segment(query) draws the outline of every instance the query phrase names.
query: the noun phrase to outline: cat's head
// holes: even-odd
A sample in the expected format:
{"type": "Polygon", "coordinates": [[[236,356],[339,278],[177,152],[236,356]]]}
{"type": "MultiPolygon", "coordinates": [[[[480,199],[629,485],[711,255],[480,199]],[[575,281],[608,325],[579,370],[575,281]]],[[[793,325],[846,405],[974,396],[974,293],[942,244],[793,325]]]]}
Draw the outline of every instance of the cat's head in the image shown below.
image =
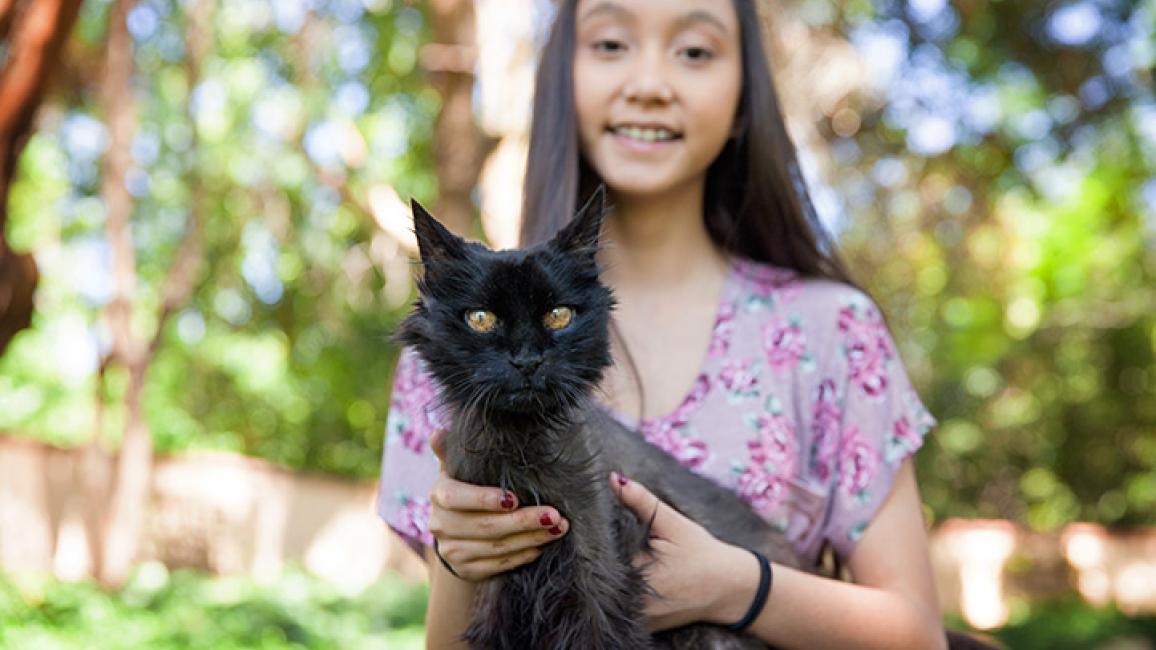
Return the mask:
{"type": "Polygon", "coordinates": [[[605,209],[605,192],[602,187],[552,240],[524,249],[492,251],[480,244],[458,238],[439,223],[417,201],[412,202],[414,225],[424,272],[418,283],[420,296],[411,314],[403,321],[398,338],[418,353],[443,391],[443,398],[456,406],[484,412],[557,414],[579,404],[600,381],[604,370],[611,362],[608,334],[609,317],[614,301],[610,290],[600,282],[595,256],[605,209]]]}

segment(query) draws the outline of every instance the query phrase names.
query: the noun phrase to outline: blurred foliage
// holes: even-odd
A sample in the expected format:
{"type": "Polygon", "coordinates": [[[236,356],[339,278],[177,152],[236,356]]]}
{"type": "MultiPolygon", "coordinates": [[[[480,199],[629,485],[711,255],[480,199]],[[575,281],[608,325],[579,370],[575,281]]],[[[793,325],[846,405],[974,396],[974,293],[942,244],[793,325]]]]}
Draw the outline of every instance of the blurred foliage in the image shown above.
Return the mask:
{"type": "MultiPolygon", "coordinates": [[[[246,577],[208,577],[187,571],[167,572],[161,564],[145,563],[122,592],[110,594],[89,583],[24,580],[17,584],[0,578],[0,648],[123,650],[149,649],[277,650],[294,648],[363,650],[391,648],[399,650],[424,647],[423,625],[428,593],[426,585],[407,585],[391,574],[355,597],[341,594],[330,584],[299,571],[290,571],[271,584],[259,584],[246,577]]],[[[992,635],[1014,650],[1089,650],[1097,648],[1145,647],[1142,643],[1156,641],[1156,616],[1128,617],[1114,609],[1095,609],[1076,599],[1030,604],[1020,603],[1013,609],[1011,621],[992,635]]],[[[949,617],[947,624],[957,629],[969,629],[961,619],[949,617]]]]}
{"type": "MultiPolygon", "coordinates": [[[[199,82],[190,89],[185,64],[186,3],[169,0],[141,0],[129,15],[137,68],[134,84],[140,123],[132,148],[133,167],[124,179],[136,201],[133,230],[138,257],[139,323],[155,322],[160,284],[186,226],[191,193],[200,192],[207,209],[203,270],[192,300],[171,322],[146,382],[146,411],[159,451],[174,451],[192,446],[228,449],[267,458],[283,465],[367,477],[377,474],[395,348],[387,339],[407,303],[408,291],[387,300],[383,262],[391,255],[371,217],[341,197],[344,191],[363,198],[369,183],[388,183],[427,201],[435,194],[429,139],[439,100],[416,68],[417,47],[429,37],[422,5],[352,1],[272,3],[249,0],[215,4],[211,43],[199,82]]],[[[99,193],[100,160],[108,135],[95,110],[99,88],[87,85],[56,96],[22,159],[12,198],[11,240],[15,248],[36,250],[43,274],[34,329],[24,332],[0,362],[0,429],[71,445],[88,441],[94,426],[95,366],[109,339],[100,311],[111,295],[111,263],[103,232],[104,210],[99,193]]],[[[79,67],[100,56],[108,3],[86,2],[71,49],[79,67]]],[[[104,400],[113,405],[125,386],[124,376],[111,376],[104,400]]],[[[117,436],[122,422],[118,409],[107,409],[106,430],[117,436]]]]}
{"type": "MultiPolygon", "coordinates": [[[[1093,608],[1082,601],[1073,599],[1032,604],[1022,603],[1009,623],[992,634],[1011,650],[1086,650],[1134,648],[1149,648],[1156,639],[1156,616],[1128,616],[1113,608],[1093,608]]],[[[962,619],[950,618],[947,623],[957,629],[968,629],[962,619]]]]}
{"type": "Polygon", "coordinates": [[[1079,518],[1114,525],[1150,524],[1156,520],[1156,110],[1152,73],[1156,57],[1156,2],[1099,1],[1053,2],[966,1],[926,2],[844,3],[840,13],[817,14],[867,55],[882,102],[867,94],[852,100],[826,123],[837,165],[834,189],[845,201],[848,224],[841,239],[860,276],[884,306],[925,399],[941,423],[919,458],[923,495],[939,516],[1004,517],[1047,531],[1079,518]]]}
{"type": "Polygon", "coordinates": [[[121,593],[106,593],[93,583],[27,582],[17,584],[0,580],[0,648],[46,650],[83,648],[95,650],[184,649],[242,650],[323,649],[404,649],[424,647],[423,621],[429,589],[423,585],[407,585],[391,574],[354,598],[337,593],[332,585],[300,571],[287,572],[274,583],[261,585],[247,578],[211,578],[182,570],[169,574],[161,564],[144,564],[121,593]]]}
{"type": "MultiPolygon", "coordinates": [[[[923,495],[938,516],[1006,517],[1047,531],[1079,518],[1118,526],[1156,522],[1156,112],[1152,71],[1156,58],[1156,1],[799,0],[799,14],[812,28],[845,38],[864,55],[871,86],[830,111],[821,124],[832,142],[834,214],[822,204],[860,278],[884,306],[913,376],[941,424],[920,456],[923,495]]],[[[383,182],[426,201],[436,194],[429,137],[440,100],[417,66],[419,46],[430,38],[424,3],[394,0],[218,1],[202,78],[191,88],[184,65],[185,1],[141,0],[128,19],[136,44],[136,95],[141,122],[126,183],[137,200],[134,222],[142,326],[155,317],[159,284],[185,226],[191,193],[200,193],[209,209],[205,238],[206,264],[190,304],[171,321],[146,385],[146,412],[160,451],[209,446],[261,456],[285,465],[369,478],[377,474],[395,348],[386,337],[408,305],[408,270],[362,208],[368,186],[383,182]]],[[[21,334],[0,362],[0,429],[70,445],[87,441],[95,423],[93,370],[109,339],[99,314],[109,297],[111,271],[98,187],[106,131],[97,112],[92,62],[101,57],[107,2],[86,2],[70,49],[75,83],[57,91],[24,155],[12,196],[10,238],[16,248],[35,251],[43,273],[34,328],[21,334]]],[[[102,399],[113,405],[125,382],[114,374],[102,399]]],[[[115,435],[121,414],[110,408],[105,429],[115,435]]]]}

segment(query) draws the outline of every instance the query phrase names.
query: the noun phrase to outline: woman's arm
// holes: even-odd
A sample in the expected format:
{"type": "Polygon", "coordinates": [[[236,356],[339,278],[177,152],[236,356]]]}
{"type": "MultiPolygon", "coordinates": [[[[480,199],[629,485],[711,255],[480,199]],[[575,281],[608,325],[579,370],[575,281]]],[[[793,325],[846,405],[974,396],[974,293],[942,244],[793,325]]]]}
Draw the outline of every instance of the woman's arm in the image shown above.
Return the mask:
{"type": "Polygon", "coordinates": [[[437,558],[432,548],[426,548],[426,561],[429,568],[430,590],[426,620],[426,649],[431,650],[465,650],[468,646],[459,639],[468,624],[470,607],[473,598],[475,587],[474,583],[456,578],[445,569],[437,558]]]}
{"type": "MultiPolygon", "coordinates": [[[[749,629],[750,633],[782,650],[799,650],[817,648],[937,650],[946,646],[930,564],[919,496],[910,459],[901,467],[890,495],[857,545],[848,565],[857,583],[842,582],[775,565],[773,587],[766,605],[749,629]]],[[[647,614],[655,631],[699,620],[728,625],[740,619],[752,601],[758,582],[757,562],[748,551],[718,541],[698,525],[661,503],[654,527],[658,559],[647,576],[662,598],[647,603],[647,614]]],[[[641,515],[654,512],[656,498],[639,485],[630,482],[622,490],[623,501],[641,515]]]]}

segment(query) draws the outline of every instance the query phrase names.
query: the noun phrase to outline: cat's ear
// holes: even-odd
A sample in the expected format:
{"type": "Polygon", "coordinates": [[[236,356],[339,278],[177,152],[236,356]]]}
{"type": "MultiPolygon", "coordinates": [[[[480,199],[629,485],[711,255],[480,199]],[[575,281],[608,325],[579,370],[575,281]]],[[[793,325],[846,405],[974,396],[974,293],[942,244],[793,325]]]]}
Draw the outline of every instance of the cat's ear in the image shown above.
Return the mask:
{"type": "Polygon", "coordinates": [[[598,249],[600,233],[604,217],[607,210],[605,185],[600,184],[585,203],[578,211],[570,222],[559,232],[555,239],[556,246],[562,251],[572,253],[583,253],[592,256],[598,249]]]}
{"type": "Polygon", "coordinates": [[[434,262],[461,258],[465,252],[465,241],[448,230],[431,215],[420,203],[411,198],[411,208],[413,216],[414,231],[418,244],[420,256],[423,262],[434,262]]]}

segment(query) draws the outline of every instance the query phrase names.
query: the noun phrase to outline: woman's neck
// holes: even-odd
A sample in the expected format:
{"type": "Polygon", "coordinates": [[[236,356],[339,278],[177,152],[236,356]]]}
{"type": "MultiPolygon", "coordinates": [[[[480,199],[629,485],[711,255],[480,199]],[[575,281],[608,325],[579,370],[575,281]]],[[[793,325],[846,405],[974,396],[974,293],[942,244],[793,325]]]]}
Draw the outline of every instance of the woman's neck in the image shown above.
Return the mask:
{"type": "Polygon", "coordinates": [[[644,197],[611,195],[613,210],[606,221],[605,246],[599,256],[605,270],[603,277],[612,286],[618,288],[658,289],[680,285],[706,270],[717,270],[725,265],[725,256],[715,246],[706,229],[703,217],[703,201],[704,183],[692,183],[663,195],[644,197]]]}

